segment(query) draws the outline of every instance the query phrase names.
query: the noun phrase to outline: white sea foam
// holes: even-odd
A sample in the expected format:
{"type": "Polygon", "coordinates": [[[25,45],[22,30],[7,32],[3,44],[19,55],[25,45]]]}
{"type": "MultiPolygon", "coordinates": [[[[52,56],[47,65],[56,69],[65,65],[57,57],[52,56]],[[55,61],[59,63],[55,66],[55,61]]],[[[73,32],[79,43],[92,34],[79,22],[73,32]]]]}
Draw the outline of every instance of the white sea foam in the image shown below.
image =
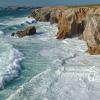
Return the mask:
{"type": "Polygon", "coordinates": [[[96,82],[96,81],[91,82],[87,77],[88,77],[88,74],[84,72],[85,73],[77,73],[65,71],[60,69],[58,70],[50,70],[50,69],[43,72],[35,77],[34,77],[28,82],[21,86],[15,93],[10,96],[7,100],[29,100],[46,100],[79,100],[99,100],[100,96],[99,91],[100,90],[99,86],[100,82],[96,82]]]}
{"type": "MultiPolygon", "coordinates": [[[[86,47],[87,47],[84,41],[80,40],[76,38],[71,39],[67,39],[63,41],[58,41],[53,38],[55,35],[57,27],[53,27],[56,25],[50,25],[50,23],[39,22],[36,26],[40,27],[39,28],[39,30],[37,27],[37,32],[43,32],[43,34],[36,35],[36,37],[32,38],[27,37],[20,39],[20,41],[24,41],[24,45],[27,45],[28,40],[34,41],[34,42],[38,43],[46,41],[46,47],[45,47],[40,51],[40,55],[50,60],[51,64],[47,66],[49,66],[49,68],[39,74],[35,76],[29,81],[20,86],[17,90],[10,95],[6,100],[100,100],[100,56],[91,56],[85,53],[86,47]]],[[[2,87],[8,82],[12,80],[17,77],[18,77],[19,71],[20,69],[21,71],[21,67],[19,63],[22,59],[22,55],[15,49],[14,50],[12,46],[11,45],[2,43],[4,45],[0,45],[0,51],[3,53],[0,53],[0,76],[1,74],[0,81],[1,87],[2,87]]],[[[26,20],[24,19],[20,22],[15,22],[19,20],[15,19],[11,21],[10,25],[23,23],[26,20]]]]}
{"type": "Polygon", "coordinates": [[[2,31],[0,31],[0,35],[3,35],[5,33],[2,31]]]}
{"type": "Polygon", "coordinates": [[[42,41],[47,41],[53,39],[54,39],[55,36],[58,30],[56,26],[56,24],[51,25],[49,22],[45,23],[46,22],[39,22],[36,24],[37,32],[36,37],[35,38],[42,41]],[[38,29],[38,27],[39,27],[39,28],[38,29]]]}
{"type": "Polygon", "coordinates": [[[28,17],[18,17],[20,18],[15,18],[7,19],[4,21],[2,22],[4,23],[0,23],[0,25],[10,25],[8,26],[17,25],[24,24],[26,22],[27,18],[28,17]]]}
{"type": "Polygon", "coordinates": [[[28,82],[24,84],[14,93],[9,96],[7,100],[99,100],[100,98],[100,77],[99,79],[100,73],[100,56],[91,56],[87,54],[85,54],[86,46],[84,42],[84,41],[83,41],[76,38],[72,39],[66,39],[65,42],[62,42],[58,44],[50,46],[49,42],[48,40],[49,47],[45,48],[42,48],[44,49],[40,51],[41,56],[43,56],[49,58],[51,62],[50,68],[34,77],[28,82]]]}
{"type": "Polygon", "coordinates": [[[36,20],[33,18],[24,17],[20,17],[18,18],[14,18],[7,20],[6,20],[0,25],[18,25],[27,23],[32,24],[36,23],[36,20]]]}
{"type": "Polygon", "coordinates": [[[26,23],[30,24],[37,23],[37,20],[36,22],[35,18],[30,17],[29,19],[27,16],[26,21],[26,23]]]}
{"type": "MultiPolygon", "coordinates": [[[[41,42],[38,40],[46,41],[46,42],[48,46],[44,47],[43,48],[40,52],[40,55],[45,57],[48,59],[50,59],[51,65],[49,65],[49,69],[46,70],[35,76],[29,81],[20,86],[19,89],[18,89],[5,100],[100,100],[100,56],[91,56],[85,53],[86,47],[86,46],[85,42],[76,38],[71,39],[67,39],[63,41],[60,41],[60,42],[54,39],[53,38],[55,31],[56,28],[51,25],[48,23],[41,23],[43,22],[39,23],[40,30],[37,31],[39,32],[43,31],[44,33],[45,34],[38,35],[34,38],[37,38],[30,41],[41,42]]],[[[11,72],[13,73],[14,72],[15,77],[19,74],[15,70],[11,72]]],[[[28,37],[24,38],[22,40],[25,44],[28,43],[24,41],[26,41],[28,37]]],[[[20,70],[20,66],[16,68],[19,68],[20,70]]],[[[16,65],[16,62],[13,64],[16,65]]],[[[13,78],[11,77],[10,77],[11,79],[13,78]]]]}
{"type": "Polygon", "coordinates": [[[18,77],[19,73],[19,72],[21,69],[20,62],[22,61],[23,57],[22,53],[21,53],[16,49],[13,48],[12,45],[8,44],[10,43],[6,43],[2,41],[0,43],[0,88],[4,88],[4,86],[12,80],[18,77]]]}

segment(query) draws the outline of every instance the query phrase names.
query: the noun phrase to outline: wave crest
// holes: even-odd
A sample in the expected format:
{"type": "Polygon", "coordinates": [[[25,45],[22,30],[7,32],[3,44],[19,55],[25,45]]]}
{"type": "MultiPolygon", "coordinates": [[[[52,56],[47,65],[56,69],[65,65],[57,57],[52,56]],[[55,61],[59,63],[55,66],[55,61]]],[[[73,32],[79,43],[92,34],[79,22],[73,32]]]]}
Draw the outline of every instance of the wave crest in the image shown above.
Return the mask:
{"type": "Polygon", "coordinates": [[[23,59],[23,54],[16,49],[12,47],[13,46],[9,44],[4,42],[1,42],[0,45],[0,89],[3,89],[7,83],[8,83],[19,76],[19,73],[21,69],[20,63],[23,59]]]}

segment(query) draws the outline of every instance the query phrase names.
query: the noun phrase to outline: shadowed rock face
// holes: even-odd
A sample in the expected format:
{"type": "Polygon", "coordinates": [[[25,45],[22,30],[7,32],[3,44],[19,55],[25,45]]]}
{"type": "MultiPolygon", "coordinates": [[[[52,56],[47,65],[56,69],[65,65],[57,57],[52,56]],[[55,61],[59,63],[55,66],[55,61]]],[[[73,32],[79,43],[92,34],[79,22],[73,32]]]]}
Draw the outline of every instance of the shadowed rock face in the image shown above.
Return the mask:
{"type": "MultiPolygon", "coordinates": [[[[57,39],[63,39],[67,38],[72,37],[79,33],[79,32],[78,28],[79,30],[79,25],[75,19],[75,16],[73,15],[69,16],[63,15],[61,19],[58,23],[58,28],[57,39]]],[[[80,28],[81,30],[81,27],[80,28]]]]}
{"type": "Polygon", "coordinates": [[[28,36],[36,34],[36,28],[33,26],[31,26],[26,29],[27,30],[22,31],[18,31],[16,32],[17,36],[21,38],[25,36],[28,36]]]}
{"type": "Polygon", "coordinates": [[[76,8],[76,9],[74,9],[72,8],[72,9],[71,8],[64,11],[62,15],[62,18],[63,20],[60,20],[60,22],[58,23],[58,27],[61,27],[61,28],[58,28],[59,31],[58,33],[59,35],[57,35],[58,36],[57,39],[64,39],[68,37],[74,37],[74,36],[79,36],[80,34],[82,34],[85,28],[85,18],[87,13],[86,12],[88,10],[87,8],[84,8],[84,9],[83,8],[76,8]],[[61,36],[62,33],[62,29],[63,29],[63,34],[66,34],[66,35],[63,35],[63,37],[60,38],[59,36],[61,36]],[[63,25],[65,25],[64,23],[65,23],[66,20],[66,26],[65,26],[65,29],[64,28],[62,28],[63,25]],[[66,32],[66,29],[67,29],[67,32],[66,32]],[[64,17],[64,16],[66,16],[64,17]],[[59,23],[61,23],[59,24],[59,23]],[[66,17],[66,18],[65,17],[66,17]]]}
{"type": "Polygon", "coordinates": [[[87,52],[88,51],[91,54],[100,54],[100,48],[99,43],[100,37],[99,32],[100,34],[100,24],[99,20],[96,20],[96,17],[91,16],[90,20],[89,22],[89,18],[87,21],[87,17],[91,15],[96,15],[100,14],[100,6],[95,6],[91,7],[78,7],[74,8],[62,7],[47,7],[33,10],[32,14],[30,15],[40,21],[49,21],[53,24],[54,23],[58,23],[58,32],[56,36],[56,38],[61,40],[67,38],[71,38],[77,36],[81,37],[82,38],[83,36],[83,32],[84,34],[84,40],[86,41],[88,48],[87,52]],[[95,28],[95,24],[97,25],[95,28]],[[96,22],[93,22],[94,21],[96,22]],[[93,35],[94,34],[96,35],[93,35]]]}

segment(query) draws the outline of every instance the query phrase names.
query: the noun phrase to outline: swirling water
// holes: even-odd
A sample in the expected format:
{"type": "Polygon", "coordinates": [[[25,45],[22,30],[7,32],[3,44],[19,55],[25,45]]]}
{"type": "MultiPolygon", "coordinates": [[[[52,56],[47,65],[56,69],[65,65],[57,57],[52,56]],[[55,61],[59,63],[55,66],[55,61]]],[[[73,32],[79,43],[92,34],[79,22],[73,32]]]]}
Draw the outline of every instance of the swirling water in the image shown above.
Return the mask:
{"type": "Polygon", "coordinates": [[[10,33],[23,29],[29,25],[25,23],[26,18],[24,14],[19,16],[15,14],[15,15],[10,12],[10,14],[8,17],[7,15],[0,18],[0,72],[0,86],[2,90],[0,90],[0,100],[99,100],[100,96],[100,63],[100,56],[91,56],[85,53],[86,47],[86,43],[82,40],[78,40],[77,38],[69,39],[68,39],[61,41],[55,39],[55,34],[57,33],[57,29],[56,24],[52,25],[50,23],[44,22],[39,22],[31,25],[35,25],[37,30],[37,34],[33,36],[27,36],[23,38],[19,38],[16,36],[12,37],[10,33]]]}

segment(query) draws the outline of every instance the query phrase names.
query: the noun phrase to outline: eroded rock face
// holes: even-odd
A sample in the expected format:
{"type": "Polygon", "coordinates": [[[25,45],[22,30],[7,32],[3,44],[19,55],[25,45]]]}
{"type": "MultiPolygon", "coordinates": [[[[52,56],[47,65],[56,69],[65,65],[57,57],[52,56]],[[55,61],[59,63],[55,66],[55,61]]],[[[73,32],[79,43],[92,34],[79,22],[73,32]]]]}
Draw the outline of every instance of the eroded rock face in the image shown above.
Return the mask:
{"type": "Polygon", "coordinates": [[[58,23],[62,17],[62,11],[60,10],[56,10],[58,11],[52,11],[50,15],[50,22],[51,24],[56,23],[58,23]]]}
{"type": "Polygon", "coordinates": [[[100,54],[100,15],[96,14],[98,15],[94,14],[96,15],[92,15],[88,16],[87,20],[87,24],[84,32],[83,34],[85,42],[86,41],[88,48],[87,52],[91,54],[100,54]]]}
{"type": "Polygon", "coordinates": [[[83,33],[83,32],[85,28],[85,19],[84,21],[85,17],[85,13],[83,17],[82,14],[83,13],[81,10],[80,15],[78,10],[82,9],[80,8],[81,9],[76,10],[78,9],[73,10],[75,9],[70,9],[65,11],[64,13],[63,11],[62,17],[59,22],[58,24],[58,28],[57,39],[64,39],[68,37],[68,38],[71,37],[77,36],[83,33]]]}
{"type": "Polygon", "coordinates": [[[56,23],[60,20],[58,19],[62,17],[61,16],[62,11],[67,7],[43,7],[45,8],[34,9],[32,12],[31,17],[34,17],[36,20],[41,21],[50,21],[52,23],[56,23]]]}
{"type": "MultiPolygon", "coordinates": [[[[73,8],[69,8],[64,10],[62,14],[62,16],[60,24],[58,24],[58,28],[59,32],[58,32],[61,37],[61,34],[69,34],[67,35],[63,35],[66,37],[63,37],[63,39],[67,38],[67,36],[70,37],[78,36],[82,35],[85,29],[86,25],[86,20],[87,16],[89,16],[91,14],[100,14],[100,7],[99,6],[97,7],[89,7],[91,8],[87,7],[73,8]],[[67,21],[66,24],[65,32],[64,29],[62,27],[64,24],[65,26],[65,21],[67,21]],[[64,16],[66,16],[66,20],[65,17],[64,16]],[[66,31],[67,28],[67,33],[66,31]]],[[[60,38],[62,39],[62,37],[60,38]]],[[[58,39],[60,39],[59,37],[58,39]]]]}
{"type": "Polygon", "coordinates": [[[50,21],[53,25],[53,23],[57,23],[58,25],[58,32],[56,36],[56,38],[61,40],[67,38],[71,38],[77,36],[82,39],[84,36],[84,39],[86,42],[88,46],[88,48],[87,52],[89,52],[91,54],[100,54],[100,29],[99,25],[100,27],[99,21],[100,15],[99,18],[91,16],[90,21],[86,18],[92,14],[96,15],[100,14],[100,6],[94,6],[92,7],[78,7],[74,8],[62,7],[50,7],[39,9],[33,10],[33,12],[32,16],[38,20],[41,21],[50,21]],[[96,23],[96,27],[95,25],[96,23]]]}
{"type": "Polygon", "coordinates": [[[16,32],[17,36],[21,38],[25,36],[28,36],[36,34],[36,28],[33,26],[31,26],[26,29],[27,30],[22,31],[18,31],[16,32]]]}
{"type": "Polygon", "coordinates": [[[64,7],[43,7],[45,8],[41,8],[33,10],[31,16],[40,21],[49,21],[53,24],[54,23],[58,23],[58,28],[59,32],[57,33],[57,39],[64,39],[68,37],[66,36],[70,37],[76,36],[82,34],[85,28],[85,26],[86,16],[92,13],[96,13],[100,12],[100,7],[89,7],[91,8],[87,7],[72,8],[64,7]],[[66,15],[66,19],[65,17],[66,15]],[[67,28],[64,28],[65,27],[67,28]],[[59,33],[59,36],[58,34],[59,33]],[[70,36],[69,35],[70,33],[70,36]]]}
{"type": "Polygon", "coordinates": [[[58,25],[58,32],[56,37],[58,38],[56,39],[62,39],[60,40],[67,38],[65,37],[70,37],[71,25],[71,23],[67,20],[66,16],[63,16],[59,22],[58,25]]]}

